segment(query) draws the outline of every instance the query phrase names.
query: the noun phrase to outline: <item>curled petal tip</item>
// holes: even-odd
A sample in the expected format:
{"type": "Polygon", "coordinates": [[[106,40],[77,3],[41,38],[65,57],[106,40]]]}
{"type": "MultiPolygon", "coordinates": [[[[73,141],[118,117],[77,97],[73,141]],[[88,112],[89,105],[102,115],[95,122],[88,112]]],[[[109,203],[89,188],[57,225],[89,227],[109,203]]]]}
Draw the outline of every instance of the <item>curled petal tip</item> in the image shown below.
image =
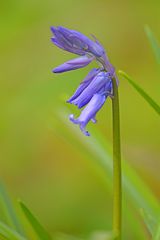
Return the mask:
{"type": "Polygon", "coordinates": [[[90,133],[87,131],[85,131],[84,135],[85,133],[85,136],[90,136],[90,133]]]}
{"type": "Polygon", "coordinates": [[[73,114],[70,114],[69,119],[69,120],[75,124],[78,124],[80,122],[76,119],[75,119],[73,114]]]}
{"type": "Polygon", "coordinates": [[[91,119],[91,120],[94,124],[97,123],[97,120],[94,118],[91,119]]]}
{"type": "Polygon", "coordinates": [[[88,131],[84,131],[86,132],[83,132],[85,136],[90,136],[90,133],[88,131]]]}
{"type": "Polygon", "coordinates": [[[74,119],[74,115],[72,114],[71,115],[70,113],[69,118],[71,121],[74,119]]]}
{"type": "Polygon", "coordinates": [[[74,115],[72,114],[69,115],[69,120],[74,123],[75,119],[74,120],[74,115]]]}
{"type": "Polygon", "coordinates": [[[85,136],[90,136],[90,133],[86,130],[83,122],[80,124],[80,129],[83,133],[85,136]]]}

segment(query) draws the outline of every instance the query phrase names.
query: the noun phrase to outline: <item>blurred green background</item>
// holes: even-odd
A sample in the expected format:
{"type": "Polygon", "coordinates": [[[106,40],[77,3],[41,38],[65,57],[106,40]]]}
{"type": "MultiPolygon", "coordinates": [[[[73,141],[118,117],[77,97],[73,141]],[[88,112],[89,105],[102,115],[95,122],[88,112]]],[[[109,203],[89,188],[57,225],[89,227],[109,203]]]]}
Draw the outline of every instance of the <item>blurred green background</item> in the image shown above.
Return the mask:
{"type": "MultiPolygon", "coordinates": [[[[70,134],[74,135],[72,131],[72,124],[68,121],[68,116],[64,114],[64,122],[58,119],[58,111],[67,106],[69,113],[78,113],[74,106],[69,106],[64,103],[95,63],[86,68],[60,75],[53,75],[52,69],[67,60],[74,58],[73,54],[64,52],[53,45],[50,40],[51,34],[50,25],[60,25],[77,30],[87,35],[92,33],[99,39],[106,49],[111,61],[116,68],[124,70],[129,74],[156,100],[160,102],[160,72],[144,30],[144,25],[148,24],[159,40],[160,38],[160,19],[159,15],[160,1],[134,0],[111,1],[105,0],[83,0],[79,1],[67,0],[48,0],[42,1],[32,0],[1,0],[0,15],[1,34],[0,41],[0,107],[1,111],[0,124],[0,178],[5,184],[14,199],[19,198],[24,200],[50,232],[63,232],[75,235],[85,236],[95,231],[103,231],[111,228],[112,222],[112,194],[104,182],[105,172],[89,159],[87,152],[76,146],[70,139],[70,134]],[[67,124],[71,124],[71,130],[66,132],[67,124]]],[[[124,157],[151,189],[160,201],[160,176],[159,172],[160,166],[160,128],[158,116],[132,88],[124,79],[120,79],[121,128],[122,146],[122,152],[124,157]]],[[[92,135],[93,128],[97,128],[111,145],[112,142],[111,105],[110,99],[98,115],[98,125],[89,124],[88,129],[92,135]]],[[[124,233],[131,239],[136,239],[136,235],[125,222],[124,233]]],[[[144,227],[140,219],[139,226],[144,227]]],[[[137,208],[134,213],[138,217],[137,208]]]]}

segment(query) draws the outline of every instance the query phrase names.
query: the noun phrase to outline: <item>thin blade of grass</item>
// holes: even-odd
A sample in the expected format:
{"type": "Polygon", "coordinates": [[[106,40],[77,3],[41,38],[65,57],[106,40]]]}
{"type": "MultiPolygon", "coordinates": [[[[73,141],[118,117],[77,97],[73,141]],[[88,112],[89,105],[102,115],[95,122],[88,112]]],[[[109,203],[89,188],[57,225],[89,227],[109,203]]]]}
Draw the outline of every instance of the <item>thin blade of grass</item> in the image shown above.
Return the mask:
{"type": "Polygon", "coordinates": [[[6,190],[5,189],[5,188],[1,182],[0,185],[0,201],[2,210],[4,213],[6,219],[6,223],[22,235],[25,236],[25,234],[22,226],[19,219],[18,218],[15,210],[9,196],[8,195],[6,190]]]}
{"type": "Polygon", "coordinates": [[[146,101],[160,116],[160,107],[153,98],[150,97],[137,83],[134,83],[136,82],[132,80],[130,76],[129,76],[124,72],[120,70],[119,73],[119,74],[127,80],[128,80],[128,81],[137,91],[146,101]]]}
{"type": "Polygon", "coordinates": [[[160,63],[160,46],[157,40],[151,30],[147,24],[145,27],[145,31],[151,46],[153,50],[155,56],[158,63],[159,65],[160,63]]]}
{"type": "Polygon", "coordinates": [[[151,235],[153,240],[160,240],[160,221],[158,221],[156,222],[153,216],[149,214],[145,211],[143,210],[145,209],[141,209],[141,214],[146,225],[151,235]]]}
{"type": "MultiPolygon", "coordinates": [[[[63,130],[59,127],[57,131],[63,131],[63,137],[64,135],[68,138],[69,135],[72,135],[71,140],[74,145],[81,151],[81,150],[85,149],[89,156],[89,159],[92,159],[92,163],[94,161],[106,172],[107,183],[109,179],[112,183],[112,152],[110,144],[107,143],[107,139],[95,128],[92,128],[92,136],[88,138],[84,136],[80,131],[78,127],[66,120],[66,116],[70,113],[64,108],[58,112],[58,119],[61,120],[61,125],[64,124],[65,128],[68,127],[70,134],[66,133],[66,136],[63,128],[63,130]]],[[[154,217],[156,223],[158,223],[159,215],[159,204],[157,200],[148,187],[141,179],[130,165],[126,161],[122,160],[123,184],[123,190],[126,196],[126,200],[137,209],[137,214],[142,207],[144,210],[154,217]]],[[[126,213],[129,215],[132,213],[126,213]]]]}
{"type": "Polygon", "coordinates": [[[48,233],[44,228],[39,222],[37,219],[26,206],[23,202],[19,201],[19,203],[26,217],[30,223],[37,235],[40,240],[50,240],[52,239],[48,233]]]}
{"type": "Polygon", "coordinates": [[[0,224],[0,235],[7,240],[26,240],[26,238],[25,238],[19,234],[19,233],[14,230],[13,230],[9,227],[3,223],[1,221],[0,224]]]}
{"type": "Polygon", "coordinates": [[[143,209],[141,209],[140,212],[145,224],[146,224],[147,227],[151,235],[153,236],[156,229],[156,222],[153,216],[149,214],[143,209]]]}

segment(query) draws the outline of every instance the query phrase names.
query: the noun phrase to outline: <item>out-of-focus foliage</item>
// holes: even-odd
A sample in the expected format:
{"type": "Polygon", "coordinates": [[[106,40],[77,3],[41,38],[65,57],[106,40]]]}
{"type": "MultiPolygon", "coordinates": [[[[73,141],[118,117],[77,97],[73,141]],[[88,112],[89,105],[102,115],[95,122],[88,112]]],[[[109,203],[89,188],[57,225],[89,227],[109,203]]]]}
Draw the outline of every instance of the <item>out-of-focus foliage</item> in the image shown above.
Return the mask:
{"type": "Polygon", "coordinates": [[[38,239],[43,240],[51,240],[51,237],[50,236],[35,217],[33,215],[30,211],[25,205],[24,203],[20,202],[20,205],[26,217],[31,224],[38,237],[38,239]]]}
{"type": "Polygon", "coordinates": [[[124,78],[128,80],[128,81],[137,91],[147,102],[160,116],[160,107],[142,88],[129,77],[125,72],[121,71],[119,71],[119,74],[124,77],[124,78]]]}
{"type": "Polygon", "coordinates": [[[154,52],[157,62],[160,64],[160,46],[157,40],[154,36],[152,32],[149,27],[149,26],[146,25],[145,28],[146,33],[149,40],[152,48],[154,52]]]}
{"type": "Polygon", "coordinates": [[[0,200],[1,212],[1,216],[4,216],[7,224],[12,227],[18,232],[23,235],[24,233],[23,229],[19,220],[16,214],[16,212],[10,199],[4,187],[1,182],[0,187],[0,200]]]}
{"type": "MultiPolygon", "coordinates": [[[[106,239],[107,231],[111,229],[112,221],[112,162],[110,156],[110,147],[112,143],[111,106],[109,100],[98,116],[98,124],[88,126],[92,138],[87,139],[80,133],[78,128],[70,123],[64,109],[65,102],[95,63],[87,68],[56,76],[52,74],[51,69],[69,59],[73,58],[73,54],[65,53],[51,44],[50,39],[51,35],[49,27],[53,25],[62,25],[82,32],[87,35],[91,33],[97,37],[107,50],[109,56],[116,69],[123,69],[159,103],[159,91],[160,87],[159,76],[159,68],[156,63],[143,28],[146,23],[150,26],[157,39],[160,39],[159,16],[160,2],[156,0],[152,1],[108,1],[84,0],[80,1],[66,0],[41,1],[21,0],[2,0],[0,11],[1,36],[0,41],[0,63],[1,67],[0,76],[0,107],[1,111],[0,124],[0,175],[8,190],[14,198],[19,197],[31,208],[40,221],[56,239],[106,239]],[[63,111],[63,119],[56,114],[63,111]],[[92,143],[98,139],[97,148],[92,143]],[[95,131],[98,131],[97,138],[93,137],[95,131]],[[102,146],[106,146],[105,152],[102,152],[102,146]],[[90,152],[99,149],[97,154],[90,152]],[[102,165],[102,160],[107,166],[102,165]]],[[[160,198],[159,186],[160,182],[159,170],[160,166],[159,158],[160,154],[159,144],[160,140],[160,132],[159,118],[126,81],[120,80],[120,88],[122,150],[124,157],[124,171],[127,176],[128,185],[124,184],[124,202],[123,211],[124,221],[123,225],[124,239],[150,239],[150,235],[139,213],[140,208],[144,209],[146,215],[156,220],[155,233],[155,239],[159,234],[157,202],[160,198]]],[[[0,209],[3,233],[9,234],[8,227],[12,236],[13,230],[21,236],[37,239],[36,234],[21,211],[17,204],[12,216],[17,212],[18,217],[27,235],[20,233],[13,223],[4,207],[3,203],[8,201],[2,199],[0,209]]],[[[73,106],[69,106],[68,113],[80,113],[73,106]]],[[[149,36],[154,36],[149,29],[149,36]]],[[[154,41],[150,39],[155,48],[154,41]]]]}

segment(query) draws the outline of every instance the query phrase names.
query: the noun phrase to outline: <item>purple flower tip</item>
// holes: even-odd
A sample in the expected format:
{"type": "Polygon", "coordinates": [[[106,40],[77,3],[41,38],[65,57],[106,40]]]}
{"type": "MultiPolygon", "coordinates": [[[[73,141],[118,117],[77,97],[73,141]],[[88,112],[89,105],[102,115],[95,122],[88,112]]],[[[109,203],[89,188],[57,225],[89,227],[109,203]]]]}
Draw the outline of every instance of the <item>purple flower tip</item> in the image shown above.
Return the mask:
{"type": "Polygon", "coordinates": [[[68,29],[61,26],[56,27],[52,26],[51,29],[51,30],[54,35],[51,39],[54,44],[60,48],[61,48],[67,51],[80,55],[91,54],[96,57],[102,57],[105,53],[105,51],[101,44],[96,40],[97,41],[93,41],[81,33],[77,31],[68,29]]]}
{"type": "Polygon", "coordinates": [[[90,120],[94,123],[96,123],[96,119],[95,118],[96,114],[103,105],[106,99],[106,96],[101,94],[95,94],[92,98],[88,104],[83,110],[80,115],[77,119],[75,119],[73,114],[70,115],[69,119],[75,124],[79,124],[79,126],[81,130],[86,136],[90,136],[89,132],[85,129],[86,126],[90,120]]]}
{"type": "Polygon", "coordinates": [[[68,61],[61,65],[53,69],[53,72],[56,73],[60,73],[68,71],[77,69],[82,68],[88,65],[94,58],[94,57],[81,56],[81,57],[68,61]]]}

